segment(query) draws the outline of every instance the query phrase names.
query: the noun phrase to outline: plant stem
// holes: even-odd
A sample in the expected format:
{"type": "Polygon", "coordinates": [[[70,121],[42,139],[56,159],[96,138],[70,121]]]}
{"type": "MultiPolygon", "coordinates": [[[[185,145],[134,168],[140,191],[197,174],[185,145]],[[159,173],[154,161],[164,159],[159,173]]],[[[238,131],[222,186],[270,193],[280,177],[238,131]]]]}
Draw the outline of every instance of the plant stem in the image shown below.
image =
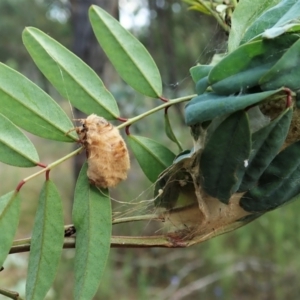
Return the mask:
{"type": "Polygon", "coordinates": [[[137,221],[154,220],[158,221],[162,221],[162,218],[157,215],[149,214],[148,215],[138,216],[129,217],[119,218],[113,219],[112,224],[118,224],[130,222],[137,221]]]}
{"type": "MultiPolygon", "coordinates": [[[[159,235],[157,236],[137,236],[133,237],[129,236],[112,236],[111,241],[111,248],[150,248],[154,247],[173,248],[178,248],[187,247],[190,243],[187,241],[177,241],[172,239],[165,235],[159,235]]],[[[16,240],[10,250],[9,254],[21,253],[30,251],[30,244],[31,240],[29,237],[28,239],[16,240]]],[[[64,239],[63,249],[68,249],[75,248],[76,237],[68,237],[64,239]]]]}
{"type": "Polygon", "coordinates": [[[178,248],[183,246],[181,244],[180,246],[175,243],[175,244],[165,236],[164,235],[160,235],[158,236],[138,236],[134,237],[128,236],[113,236],[111,239],[111,247],[114,248],[145,248],[154,247],[173,248],[178,248]]]}
{"type": "Polygon", "coordinates": [[[19,293],[11,291],[4,289],[0,289],[0,294],[12,299],[17,300],[22,300],[24,299],[19,296],[19,293]]]}
{"type": "Polygon", "coordinates": [[[44,173],[50,170],[61,163],[74,156],[80,153],[83,149],[83,147],[81,147],[63,157],[56,161],[50,164],[45,168],[29,176],[22,180],[25,182],[26,182],[38,176],[39,175],[44,173]]]}
{"type": "Polygon", "coordinates": [[[187,96],[178,98],[165,102],[165,103],[137,116],[129,119],[125,122],[116,127],[119,129],[120,129],[132,124],[144,118],[145,117],[150,115],[156,112],[165,108],[173,105],[179,103],[187,101],[198,95],[195,94],[187,96]]]}

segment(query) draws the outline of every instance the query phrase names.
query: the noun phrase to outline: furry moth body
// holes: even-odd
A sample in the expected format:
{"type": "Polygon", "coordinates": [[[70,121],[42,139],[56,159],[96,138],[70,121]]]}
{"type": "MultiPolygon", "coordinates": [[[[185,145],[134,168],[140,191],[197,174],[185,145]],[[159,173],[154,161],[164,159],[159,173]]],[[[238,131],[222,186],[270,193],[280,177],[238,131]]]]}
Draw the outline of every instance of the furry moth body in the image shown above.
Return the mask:
{"type": "Polygon", "coordinates": [[[121,181],[127,178],[127,173],[130,167],[130,163],[128,151],[126,145],[117,128],[116,128],[105,119],[94,114],[92,114],[85,119],[79,119],[83,126],[76,127],[76,131],[82,143],[86,149],[88,166],[87,175],[91,183],[101,188],[114,187],[121,181]]]}

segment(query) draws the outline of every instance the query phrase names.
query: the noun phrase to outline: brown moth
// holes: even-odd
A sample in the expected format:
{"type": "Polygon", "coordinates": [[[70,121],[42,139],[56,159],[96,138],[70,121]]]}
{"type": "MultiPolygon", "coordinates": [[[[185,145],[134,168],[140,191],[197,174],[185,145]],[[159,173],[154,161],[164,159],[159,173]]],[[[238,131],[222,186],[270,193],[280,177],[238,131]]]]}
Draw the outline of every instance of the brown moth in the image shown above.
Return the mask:
{"type": "Polygon", "coordinates": [[[114,187],[121,181],[127,178],[127,173],[130,167],[130,163],[128,151],[126,145],[117,128],[115,127],[105,119],[94,114],[92,114],[85,119],[78,119],[83,125],[75,128],[81,142],[86,149],[88,166],[87,175],[91,183],[96,185],[98,187],[103,188],[114,187]]]}

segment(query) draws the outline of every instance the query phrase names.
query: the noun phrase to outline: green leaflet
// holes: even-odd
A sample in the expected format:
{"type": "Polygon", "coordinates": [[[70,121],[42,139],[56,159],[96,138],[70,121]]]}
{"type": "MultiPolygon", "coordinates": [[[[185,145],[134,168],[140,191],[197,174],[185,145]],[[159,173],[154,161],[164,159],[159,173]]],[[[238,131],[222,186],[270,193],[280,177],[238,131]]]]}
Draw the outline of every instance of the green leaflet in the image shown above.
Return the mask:
{"type": "Polygon", "coordinates": [[[197,1],[193,0],[182,0],[186,3],[190,5],[188,9],[191,10],[195,10],[208,15],[211,15],[211,13],[204,5],[197,1]]]}
{"type": "Polygon", "coordinates": [[[292,32],[299,31],[300,6],[300,2],[296,0],[286,0],[281,3],[279,10],[280,14],[278,20],[275,25],[271,28],[267,29],[262,35],[263,38],[274,38],[285,33],[286,32],[292,32]]]}
{"type": "Polygon", "coordinates": [[[231,115],[220,124],[212,134],[205,147],[200,158],[200,166],[201,174],[199,179],[202,181],[202,187],[210,196],[218,198],[222,202],[228,204],[231,195],[236,192],[238,184],[240,180],[240,175],[245,167],[245,161],[249,159],[251,147],[251,141],[249,124],[246,112],[240,111],[231,115]]]}
{"type": "Polygon", "coordinates": [[[38,29],[31,27],[27,27],[23,33],[23,42],[32,58],[40,70],[59,92],[64,97],[72,103],[77,108],[87,114],[95,113],[107,119],[115,119],[119,114],[118,106],[113,96],[106,88],[101,80],[93,70],[79,58],[59,43],[38,29]]]}
{"type": "Polygon", "coordinates": [[[26,286],[26,299],[44,299],[54,280],[58,267],[62,251],[64,240],[64,222],[62,202],[59,194],[54,184],[48,180],[45,183],[41,191],[33,229],[29,259],[28,272],[26,286]]]}
{"type": "Polygon", "coordinates": [[[171,165],[175,157],[174,153],[164,146],[157,142],[148,138],[138,136],[128,135],[128,143],[134,154],[141,168],[147,177],[151,182],[155,182],[162,171],[164,171],[167,167],[171,165]]]}
{"type": "Polygon", "coordinates": [[[177,145],[179,149],[179,151],[182,151],[182,147],[180,143],[174,133],[173,130],[172,126],[171,126],[168,113],[165,113],[164,116],[164,120],[165,130],[167,137],[177,145]]]}
{"type": "Polygon", "coordinates": [[[266,126],[256,132],[252,136],[252,148],[250,157],[248,162],[248,166],[245,171],[239,191],[246,191],[250,189],[253,185],[257,183],[262,174],[280,150],[283,144],[288,133],[289,128],[291,121],[293,112],[292,108],[289,108],[278,117],[266,126]]]}
{"type": "Polygon", "coordinates": [[[286,52],[268,72],[260,79],[259,84],[263,90],[269,90],[278,88],[283,86],[289,88],[294,91],[300,89],[300,80],[299,82],[300,74],[300,67],[299,69],[300,61],[300,40],[296,41],[286,52]]]}
{"type": "Polygon", "coordinates": [[[227,56],[216,65],[209,74],[208,81],[214,91],[219,94],[230,95],[230,94],[243,92],[257,85],[260,79],[280,58],[285,52],[299,37],[293,35],[291,36],[281,36],[273,40],[259,40],[241,46],[227,56]]]}
{"type": "MultiPolygon", "coordinates": [[[[273,0],[271,1],[266,1],[265,9],[264,13],[259,16],[256,20],[251,23],[244,35],[241,41],[241,45],[261,34],[266,30],[274,26],[278,21],[290,8],[298,0],[273,0]]],[[[249,13],[252,13],[252,8],[249,8],[249,13]]],[[[265,1],[260,1],[261,3],[265,3],[265,1]]]]}
{"type": "Polygon", "coordinates": [[[277,155],[261,176],[256,186],[249,190],[242,198],[240,202],[240,206],[247,211],[252,212],[266,212],[274,209],[290,201],[300,193],[300,149],[300,142],[296,142],[285,149],[277,155]]]}
{"type": "Polygon", "coordinates": [[[74,300],[80,300],[93,299],[101,280],[107,261],[110,249],[110,243],[112,227],[112,219],[111,204],[108,190],[100,190],[95,187],[90,185],[86,174],[87,170],[87,163],[85,163],[80,172],[75,189],[75,196],[72,217],[76,231],[75,275],[74,294],[74,300]]]}
{"type": "Polygon", "coordinates": [[[185,120],[187,125],[189,126],[206,121],[212,120],[216,117],[235,112],[246,108],[253,105],[261,102],[265,99],[278,92],[280,90],[273,90],[275,91],[270,91],[258,93],[227,96],[219,95],[215,93],[206,93],[198,96],[194,98],[186,105],[185,112],[185,120]]]}
{"type": "Polygon", "coordinates": [[[15,234],[18,226],[20,213],[20,199],[19,195],[16,191],[12,191],[0,197],[0,228],[1,232],[0,237],[0,265],[2,266],[4,261],[7,256],[12,245],[15,234]]]}
{"type": "Polygon", "coordinates": [[[22,167],[31,167],[35,166],[39,161],[38,154],[34,146],[31,142],[11,121],[1,114],[0,115],[0,161],[1,161],[7,164],[22,167]]]}
{"type": "Polygon", "coordinates": [[[296,33],[300,32],[300,24],[288,24],[286,25],[281,27],[277,27],[266,30],[262,35],[262,38],[269,39],[273,39],[285,33],[296,33]]]}
{"type": "Polygon", "coordinates": [[[201,79],[207,76],[213,67],[212,65],[198,65],[196,66],[192,66],[194,67],[190,68],[190,73],[194,82],[196,83],[201,79]]]}
{"type": "Polygon", "coordinates": [[[208,77],[208,76],[205,77],[199,80],[196,84],[196,93],[199,95],[204,93],[208,87],[209,86],[208,77]]]}
{"type": "Polygon", "coordinates": [[[0,64],[0,112],[18,126],[38,136],[49,139],[67,142],[73,142],[78,139],[78,138],[75,132],[67,132],[74,127],[74,126],[66,114],[52,98],[32,82],[21,74],[1,63],[0,64]]]}
{"type": "Polygon", "coordinates": [[[161,96],[162,92],[162,83],[159,71],[154,61],[144,46],[128,31],[122,27],[118,21],[111,16],[105,11],[99,7],[92,5],[89,11],[89,16],[92,27],[100,45],[103,49],[121,77],[133,88],[144,95],[155,98],[161,96]]]}
{"type": "Polygon", "coordinates": [[[196,83],[196,91],[198,95],[204,93],[208,86],[209,86],[208,79],[208,75],[211,70],[214,67],[211,65],[198,65],[191,68],[190,67],[190,72],[194,82],[196,83]]]}
{"type": "Polygon", "coordinates": [[[228,48],[229,52],[234,51],[239,45],[245,38],[245,36],[247,33],[248,39],[253,37],[267,28],[268,24],[264,24],[270,19],[266,20],[264,17],[260,22],[260,15],[262,15],[264,11],[277,4],[280,0],[263,0],[265,1],[257,0],[242,0],[237,6],[232,16],[232,24],[228,42],[228,48]],[[252,24],[256,24],[255,28],[252,24]]]}
{"type": "Polygon", "coordinates": [[[288,23],[295,22],[296,22],[299,20],[300,14],[300,2],[297,0],[284,0],[282,1],[281,12],[282,14],[278,21],[276,23],[274,27],[282,26],[288,23]],[[286,8],[289,8],[287,11],[286,8]]]}

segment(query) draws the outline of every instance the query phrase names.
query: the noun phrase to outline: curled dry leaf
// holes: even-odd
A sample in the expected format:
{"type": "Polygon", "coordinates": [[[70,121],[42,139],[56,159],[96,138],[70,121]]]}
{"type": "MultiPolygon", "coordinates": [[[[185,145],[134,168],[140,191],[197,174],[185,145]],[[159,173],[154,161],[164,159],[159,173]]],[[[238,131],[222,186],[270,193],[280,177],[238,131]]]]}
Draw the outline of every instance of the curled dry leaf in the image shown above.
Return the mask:
{"type": "Polygon", "coordinates": [[[76,127],[76,131],[79,136],[81,142],[85,147],[87,152],[88,166],[87,175],[91,183],[100,188],[107,188],[116,186],[121,181],[127,179],[127,173],[130,167],[130,163],[128,151],[126,145],[117,128],[115,127],[105,119],[94,114],[92,114],[85,119],[79,119],[83,126],[76,127]]]}
{"type": "Polygon", "coordinates": [[[229,200],[227,205],[223,203],[218,199],[211,196],[204,190],[202,185],[199,180],[200,176],[200,160],[202,149],[192,153],[191,157],[182,160],[168,168],[161,175],[158,180],[156,188],[157,197],[156,204],[160,209],[156,210],[160,218],[164,220],[164,225],[167,230],[167,234],[168,238],[176,247],[180,246],[185,247],[200,243],[219,235],[233,230],[244,225],[257,217],[257,216],[246,211],[239,205],[240,200],[244,193],[234,193],[229,200]]]}

